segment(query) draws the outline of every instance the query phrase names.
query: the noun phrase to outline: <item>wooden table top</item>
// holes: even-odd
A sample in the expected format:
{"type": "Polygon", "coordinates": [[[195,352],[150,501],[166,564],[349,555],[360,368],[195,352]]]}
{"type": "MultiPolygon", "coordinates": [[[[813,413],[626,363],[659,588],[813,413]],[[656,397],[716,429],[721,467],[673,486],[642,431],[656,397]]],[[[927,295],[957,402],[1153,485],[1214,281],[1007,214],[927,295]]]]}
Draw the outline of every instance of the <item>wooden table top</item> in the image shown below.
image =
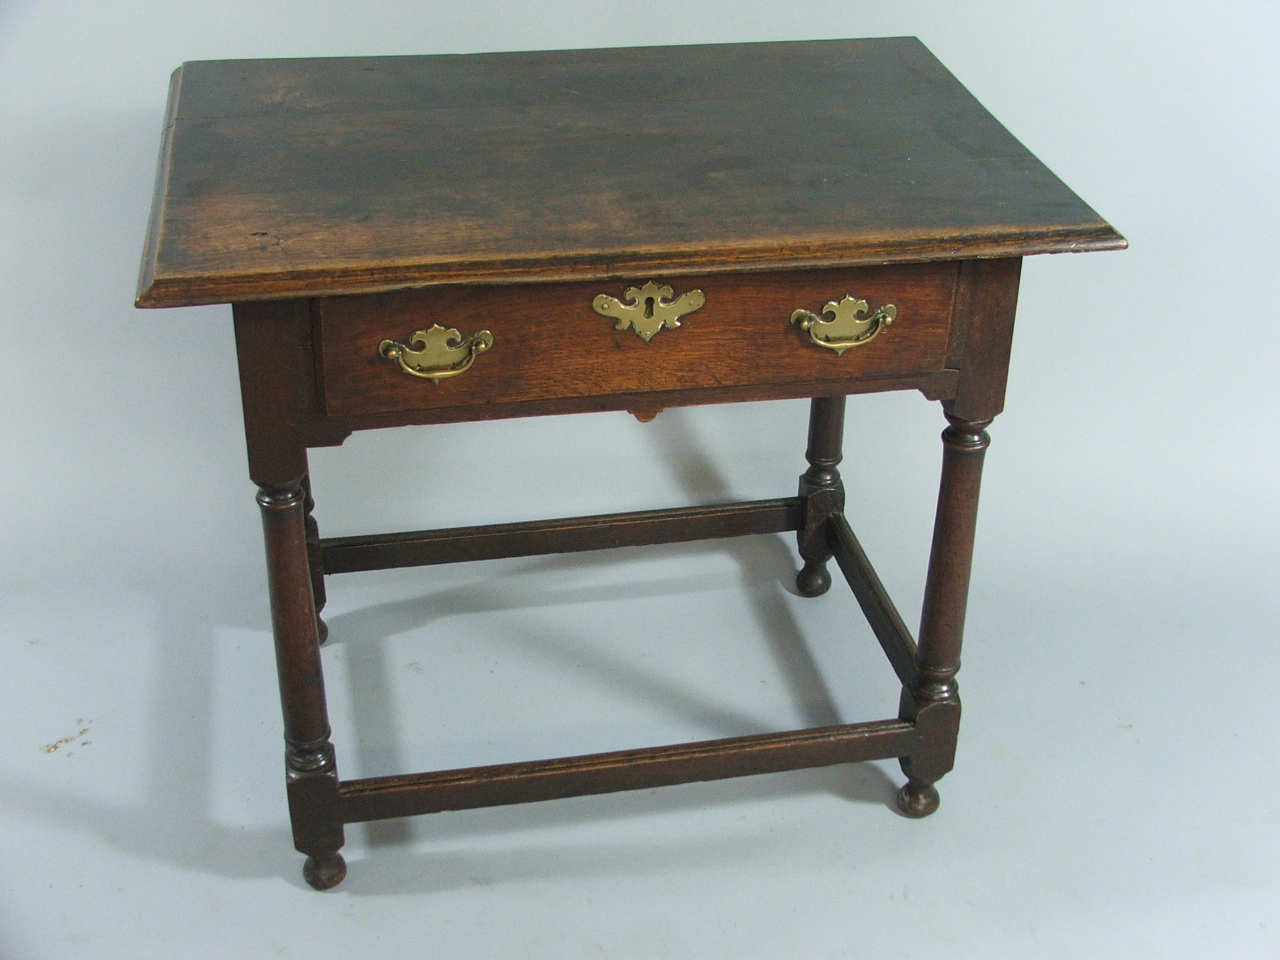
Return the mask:
{"type": "Polygon", "coordinates": [[[156,307],[350,293],[459,282],[529,282],[715,271],[996,257],[1124,247],[1125,241],[999,124],[917,39],[896,38],[460,55],[190,62],[174,73],[137,304],[156,307]]]}

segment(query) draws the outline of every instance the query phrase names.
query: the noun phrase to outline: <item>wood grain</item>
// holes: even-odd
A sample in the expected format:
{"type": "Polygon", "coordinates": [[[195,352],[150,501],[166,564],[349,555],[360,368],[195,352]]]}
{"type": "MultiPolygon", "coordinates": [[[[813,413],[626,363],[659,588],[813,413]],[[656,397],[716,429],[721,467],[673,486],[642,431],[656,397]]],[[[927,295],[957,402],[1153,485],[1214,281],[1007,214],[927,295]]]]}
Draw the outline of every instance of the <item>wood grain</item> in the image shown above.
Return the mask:
{"type": "Polygon", "coordinates": [[[137,303],[149,307],[383,290],[440,283],[549,281],[613,277],[659,269],[666,273],[986,257],[1121,247],[1125,241],[1000,125],[916,39],[899,38],[440,56],[191,62],[176,73],[137,303]]]}
{"type": "Polygon", "coordinates": [[[802,505],[798,497],[699,507],[691,507],[402,533],[351,536],[321,540],[319,546],[323,575],[402,567],[530,556],[764,534],[796,530],[801,524],[802,505]]]}
{"type": "Polygon", "coordinates": [[[303,877],[318,890],[343,880],[343,823],[898,756],[908,780],[896,802],[906,816],[926,816],[939,806],[935,782],[953,766],[961,710],[957,684],[987,422],[1002,410],[1023,254],[1123,247],[1126,242],[1008,134],[914,38],[449,56],[187,63],[174,75],[138,298],[141,307],[233,301],[250,473],[260,486],[295,846],[308,855],[303,877]],[[903,685],[898,719],[560,759],[341,782],[329,736],[317,621],[328,573],[796,530],[805,564],[796,584],[809,597],[826,591],[833,554],[903,685]],[[627,408],[644,420],[667,405],[814,397],[800,495],[770,501],[322,540],[312,512],[305,448],[339,443],[355,429],[627,408]],[[839,467],[845,395],[910,387],[942,401],[949,419],[918,647],[844,518],[839,467]],[[377,348],[435,324],[494,337],[470,370],[438,384],[407,375],[377,348]],[[650,280],[705,294],[705,305],[648,342],[591,309],[593,299],[650,280]],[[850,295],[897,308],[895,323],[842,357],[811,343],[789,317],[850,295]]]}
{"type": "Polygon", "coordinates": [[[447,286],[385,294],[323,299],[318,304],[325,410],[330,417],[361,416],[417,409],[469,408],[544,401],[759,385],[831,383],[932,373],[943,369],[957,272],[955,264],[925,264],[850,270],[701,275],[671,282],[677,293],[701,288],[707,304],[648,342],[591,309],[592,299],[601,292],[621,298],[630,281],[512,286],[447,286]],[[493,333],[494,344],[465,374],[437,383],[407,375],[377,352],[383,338],[407,342],[413,332],[435,323],[459,329],[465,337],[483,328],[493,333]],[[817,311],[848,293],[867,300],[871,308],[894,302],[899,318],[872,341],[839,355],[814,345],[789,319],[796,307],[817,311]]]}
{"type": "Polygon", "coordinates": [[[902,721],[869,722],[538,761],[346,781],[340,785],[343,820],[347,823],[491,806],[597,794],[894,757],[908,751],[916,738],[912,725],[902,721]]]}

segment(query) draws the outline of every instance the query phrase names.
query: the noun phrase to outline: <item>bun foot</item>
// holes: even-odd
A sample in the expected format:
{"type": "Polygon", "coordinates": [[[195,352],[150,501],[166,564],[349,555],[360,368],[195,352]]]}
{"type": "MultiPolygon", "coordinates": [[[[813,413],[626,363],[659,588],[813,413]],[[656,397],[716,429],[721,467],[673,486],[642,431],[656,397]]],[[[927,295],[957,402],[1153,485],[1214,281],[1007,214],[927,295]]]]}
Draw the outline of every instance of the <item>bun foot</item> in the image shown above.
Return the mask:
{"type": "Polygon", "coordinates": [[[812,598],[825,594],[829,589],[832,583],[832,578],[824,563],[808,561],[796,576],[796,586],[801,595],[812,598]]]}
{"type": "Polygon", "coordinates": [[[324,890],[332,888],[341,882],[346,876],[347,868],[344,858],[337,852],[319,856],[308,856],[303,869],[303,877],[311,887],[317,890],[324,890]]]}
{"type": "Polygon", "coordinates": [[[323,645],[329,637],[329,629],[326,622],[317,615],[317,626],[318,644],[323,645]]]}
{"type": "Polygon", "coordinates": [[[938,792],[932,784],[910,780],[896,794],[896,806],[904,816],[912,818],[922,818],[931,814],[937,810],[940,800],[938,792]]]}

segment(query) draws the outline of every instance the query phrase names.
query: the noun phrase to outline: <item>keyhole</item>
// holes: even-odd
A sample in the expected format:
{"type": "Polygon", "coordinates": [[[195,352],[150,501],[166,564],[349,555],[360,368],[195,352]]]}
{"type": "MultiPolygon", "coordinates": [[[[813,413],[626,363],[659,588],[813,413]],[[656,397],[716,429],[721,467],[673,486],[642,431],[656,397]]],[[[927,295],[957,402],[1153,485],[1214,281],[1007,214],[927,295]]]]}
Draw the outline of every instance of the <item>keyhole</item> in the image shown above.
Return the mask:
{"type": "Polygon", "coordinates": [[[654,297],[646,297],[644,301],[644,315],[646,319],[652,319],[654,311],[654,297]]]}

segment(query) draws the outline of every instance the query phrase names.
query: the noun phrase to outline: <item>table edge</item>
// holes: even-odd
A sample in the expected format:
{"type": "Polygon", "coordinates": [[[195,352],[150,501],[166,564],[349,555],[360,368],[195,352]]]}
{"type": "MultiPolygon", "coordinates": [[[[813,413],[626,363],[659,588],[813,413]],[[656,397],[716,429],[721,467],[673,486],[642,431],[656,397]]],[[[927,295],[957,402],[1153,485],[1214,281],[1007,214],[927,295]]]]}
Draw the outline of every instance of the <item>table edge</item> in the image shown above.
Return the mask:
{"type": "Polygon", "coordinates": [[[871,244],[865,241],[743,248],[636,251],[542,259],[513,258],[376,264],[237,274],[200,273],[158,276],[151,261],[144,264],[134,305],[140,308],[160,308],[371,293],[445,284],[525,284],[634,278],[642,274],[666,277],[702,273],[850,267],[905,263],[1009,258],[1050,253],[1093,252],[1128,248],[1128,241],[1105,221],[1079,228],[1035,232],[1022,229],[983,235],[887,238],[871,244]]]}

